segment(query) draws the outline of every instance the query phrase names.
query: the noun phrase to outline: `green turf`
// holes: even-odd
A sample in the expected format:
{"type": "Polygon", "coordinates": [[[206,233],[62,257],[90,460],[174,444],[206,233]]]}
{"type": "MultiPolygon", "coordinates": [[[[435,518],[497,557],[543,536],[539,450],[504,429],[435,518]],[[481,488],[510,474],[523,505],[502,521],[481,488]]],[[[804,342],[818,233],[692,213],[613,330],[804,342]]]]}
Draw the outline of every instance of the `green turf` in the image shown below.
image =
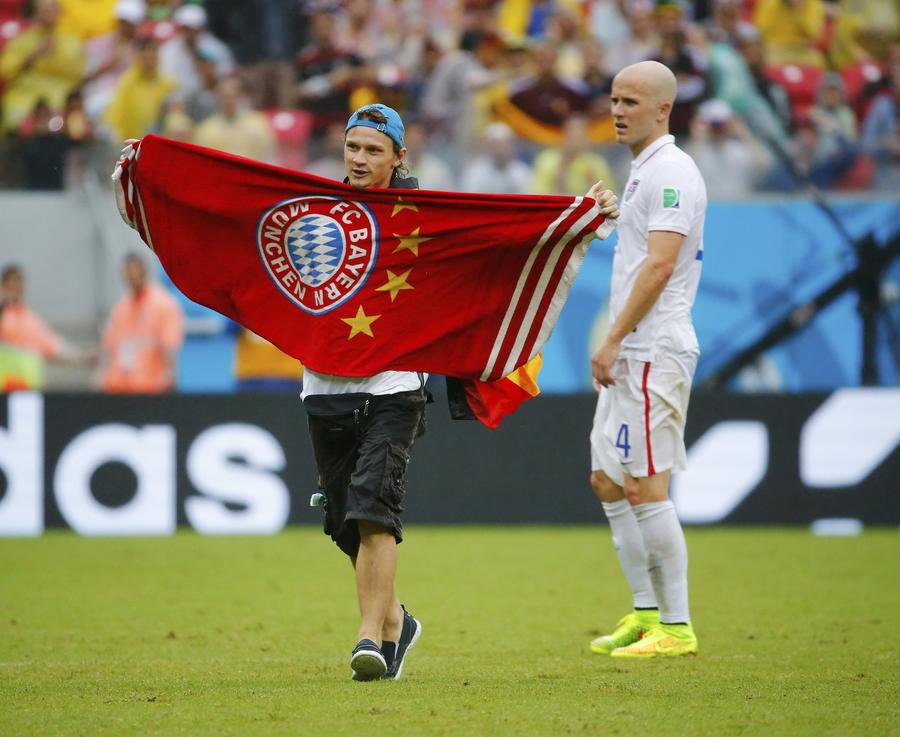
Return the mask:
{"type": "Polygon", "coordinates": [[[320,533],[306,528],[264,538],[209,538],[187,533],[164,539],[87,539],[56,532],[34,540],[0,540],[0,735],[110,735],[324,735],[639,735],[891,736],[900,734],[898,699],[898,568],[900,537],[894,530],[873,531],[856,538],[816,538],[804,530],[689,530],[693,616],[701,647],[700,656],[662,661],[622,662],[588,652],[588,640],[627,611],[628,597],[605,528],[411,528],[401,550],[400,594],[425,627],[400,682],[353,683],[347,663],[356,630],[355,594],[349,565],[320,533]]]}

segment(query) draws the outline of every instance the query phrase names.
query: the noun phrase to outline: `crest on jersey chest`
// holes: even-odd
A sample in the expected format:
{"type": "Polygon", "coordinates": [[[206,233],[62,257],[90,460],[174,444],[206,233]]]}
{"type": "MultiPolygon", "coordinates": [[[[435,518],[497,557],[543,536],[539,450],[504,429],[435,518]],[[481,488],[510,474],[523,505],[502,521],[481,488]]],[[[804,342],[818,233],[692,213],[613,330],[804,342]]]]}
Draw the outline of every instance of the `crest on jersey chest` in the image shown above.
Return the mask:
{"type": "Polygon", "coordinates": [[[364,203],[317,195],[290,199],[275,205],[262,216],[258,224],[257,243],[260,257],[271,278],[282,293],[303,310],[312,314],[322,314],[339,306],[355,295],[365,283],[375,264],[378,250],[378,222],[364,203]]]}
{"type": "Polygon", "coordinates": [[[639,178],[634,178],[629,184],[626,190],[623,198],[623,202],[629,200],[636,190],[640,182],[639,178]]]}

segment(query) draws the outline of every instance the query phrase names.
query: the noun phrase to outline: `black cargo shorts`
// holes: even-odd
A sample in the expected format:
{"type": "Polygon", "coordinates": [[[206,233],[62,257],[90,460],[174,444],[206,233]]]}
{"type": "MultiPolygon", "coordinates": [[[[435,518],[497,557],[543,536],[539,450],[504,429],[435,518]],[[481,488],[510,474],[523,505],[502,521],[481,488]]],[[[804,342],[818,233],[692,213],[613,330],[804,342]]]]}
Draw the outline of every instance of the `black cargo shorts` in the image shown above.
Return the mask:
{"type": "Polygon", "coordinates": [[[398,543],[402,541],[401,516],[405,494],[405,475],[415,439],[424,432],[425,391],[416,390],[385,395],[312,395],[304,401],[308,416],[308,425],[318,469],[319,486],[326,498],[324,530],[347,556],[356,557],[361,539],[356,522],[362,520],[373,522],[392,532],[398,543]]]}

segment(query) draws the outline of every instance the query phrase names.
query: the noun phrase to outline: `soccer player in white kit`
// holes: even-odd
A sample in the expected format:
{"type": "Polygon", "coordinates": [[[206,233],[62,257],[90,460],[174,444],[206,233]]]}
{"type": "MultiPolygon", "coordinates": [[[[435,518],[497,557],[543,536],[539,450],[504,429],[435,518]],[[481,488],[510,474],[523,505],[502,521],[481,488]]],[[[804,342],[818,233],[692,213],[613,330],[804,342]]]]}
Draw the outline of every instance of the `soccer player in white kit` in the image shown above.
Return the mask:
{"type": "Polygon", "coordinates": [[[669,116],[676,93],[676,79],[669,69],[656,61],[645,61],[624,68],[614,79],[611,98],[617,141],[630,147],[633,159],[627,186],[622,196],[610,294],[610,333],[592,359],[592,373],[600,392],[591,435],[592,486],[601,501],[611,527],[614,546],[633,595],[634,610],[620,621],[614,632],[591,641],[591,651],[619,657],[639,658],[694,653],[699,649],[688,609],[687,552],[683,531],[668,493],[670,475],[685,468],[684,428],[692,379],[700,352],[690,316],[699,281],[703,251],[703,229],[707,198],[704,181],[692,159],[676,146],[668,132],[669,116]]]}

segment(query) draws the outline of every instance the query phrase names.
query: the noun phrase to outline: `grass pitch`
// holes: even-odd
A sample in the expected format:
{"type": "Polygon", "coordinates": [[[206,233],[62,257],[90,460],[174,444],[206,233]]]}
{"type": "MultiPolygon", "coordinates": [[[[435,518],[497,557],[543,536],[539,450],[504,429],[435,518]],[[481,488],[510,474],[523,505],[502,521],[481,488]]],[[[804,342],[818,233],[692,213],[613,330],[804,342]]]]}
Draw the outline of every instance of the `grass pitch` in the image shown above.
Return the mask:
{"type": "Polygon", "coordinates": [[[400,594],[425,627],[399,682],[352,683],[348,663],[358,621],[350,566],[320,532],[305,527],[264,538],[210,538],[186,532],[164,539],[87,539],[59,531],[34,540],[0,540],[0,736],[288,735],[630,735],[899,736],[898,637],[900,536],[895,530],[869,531],[857,538],[816,538],[804,530],[688,529],[693,617],[701,648],[700,656],[660,661],[622,662],[588,652],[587,642],[628,610],[629,598],[605,528],[411,528],[401,549],[400,594]]]}

